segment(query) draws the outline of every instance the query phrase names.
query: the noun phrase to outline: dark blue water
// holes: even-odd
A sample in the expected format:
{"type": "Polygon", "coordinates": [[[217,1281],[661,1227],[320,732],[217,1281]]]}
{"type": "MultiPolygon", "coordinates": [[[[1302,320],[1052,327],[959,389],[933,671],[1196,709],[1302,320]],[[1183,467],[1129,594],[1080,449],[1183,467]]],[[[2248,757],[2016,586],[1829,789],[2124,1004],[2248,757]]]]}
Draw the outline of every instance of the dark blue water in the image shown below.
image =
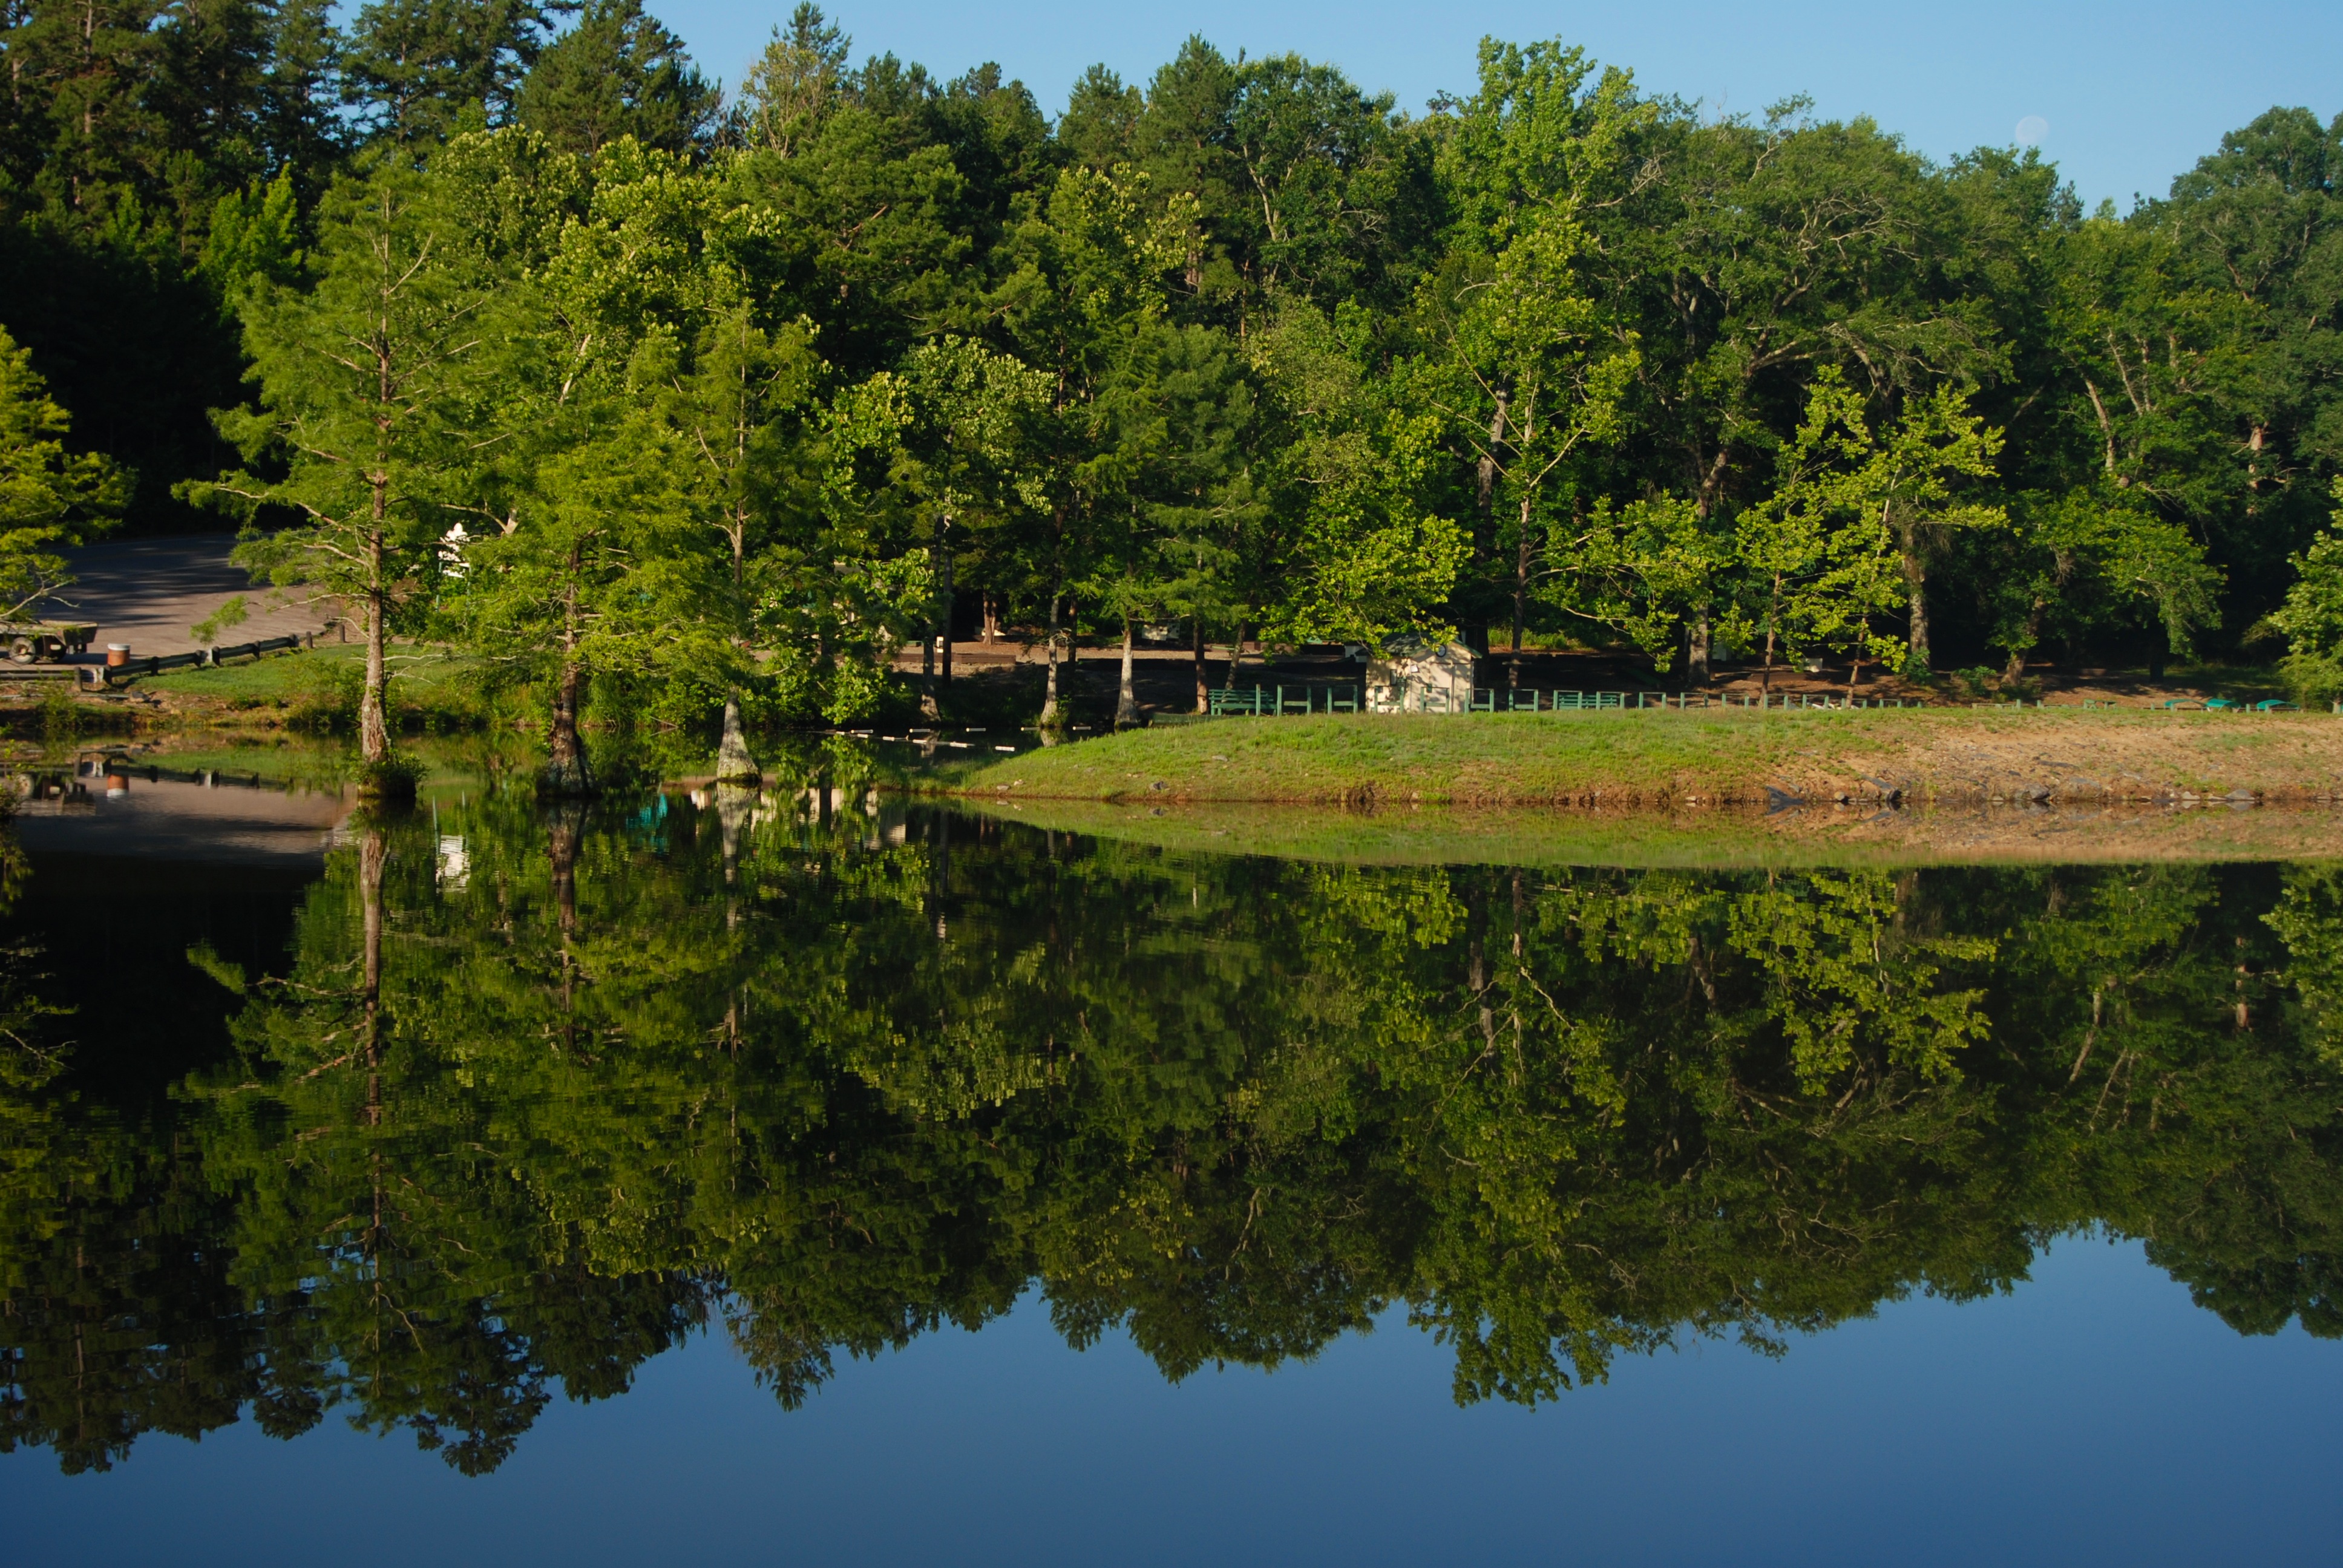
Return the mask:
{"type": "Polygon", "coordinates": [[[2334,1484],[2343,1353],[2298,1331],[2250,1340],[2230,1332],[2128,1245],[2077,1238],[2056,1246],[2012,1295],[1964,1305],[1916,1299],[1793,1345],[1778,1361],[1709,1342],[1620,1363],[1610,1382],[1540,1410],[1453,1404],[1443,1351],[1396,1321],[1272,1374],[1233,1368],[1171,1386],[1122,1339],[1071,1352],[1032,1302],[977,1334],[948,1330],[843,1372],[801,1411],[780,1412],[724,1344],[704,1336],[651,1362],[623,1400],[553,1406],[522,1450],[492,1477],[467,1480],[402,1440],[361,1436],[334,1422],[288,1445],[239,1424],[194,1442],[158,1439],[114,1473],[65,1478],[35,1454],[0,1462],[11,1561],[26,1563],[533,1562],[1032,1563],[2202,1563],[2329,1560],[2343,1525],[2343,1489],[2334,1484]]]}

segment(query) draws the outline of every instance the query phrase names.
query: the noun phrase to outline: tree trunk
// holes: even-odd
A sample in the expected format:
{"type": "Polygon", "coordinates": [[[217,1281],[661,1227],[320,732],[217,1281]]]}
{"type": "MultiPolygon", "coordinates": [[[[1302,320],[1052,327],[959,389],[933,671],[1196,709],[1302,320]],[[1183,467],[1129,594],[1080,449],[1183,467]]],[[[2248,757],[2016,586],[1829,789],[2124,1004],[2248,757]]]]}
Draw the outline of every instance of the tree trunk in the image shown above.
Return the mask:
{"type": "Polygon", "coordinates": [[[746,745],[737,699],[731,699],[726,703],[716,776],[719,782],[754,783],[760,779],[759,770],[746,745]]]}
{"type": "Polygon", "coordinates": [[[1709,607],[1704,602],[1688,626],[1686,651],[1686,677],[1689,685],[1705,688],[1711,680],[1711,626],[1709,607]]]}
{"type": "Polygon", "coordinates": [[[1059,691],[1059,666],[1061,648],[1060,615],[1061,597],[1052,591],[1050,602],[1045,685],[1045,701],[1038,723],[1046,732],[1063,724],[1059,691]]]}
{"type": "Polygon", "coordinates": [[[1135,626],[1133,619],[1125,614],[1118,702],[1114,723],[1119,729],[1140,724],[1141,717],[1135,699],[1134,678],[1135,626]]]}
{"type": "Polygon", "coordinates": [[[578,734],[578,712],[585,675],[578,661],[566,656],[556,683],[548,735],[548,759],[540,780],[540,793],[556,797],[578,797],[592,793],[593,788],[588,762],[578,734]]]}
{"type": "MultiPolygon", "coordinates": [[[[725,881],[729,887],[737,884],[737,869],[743,835],[759,799],[758,790],[751,785],[719,782],[715,791],[716,808],[719,820],[725,881]]],[[[738,930],[738,902],[728,902],[727,930],[738,930]]]]}
{"type": "Polygon", "coordinates": [[[1201,615],[1192,618],[1193,668],[1197,714],[1207,714],[1210,710],[1210,691],[1204,628],[1201,615]]]}
{"type": "Polygon", "coordinates": [[[942,624],[942,640],[940,651],[940,681],[942,688],[949,689],[952,679],[952,629],[954,608],[953,558],[949,538],[950,518],[946,516],[939,531],[941,551],[940,596],[942,624]]]}
{"type": "Polygon", "coordinates": [[[1525,625],[1526,596],[1532,556],[1531,543],[1528,533],[1529,508],[1525,499],[1523,508],[1522,529],[1517,544],[1515,581],[1513,588],[1509,673],[1509,689],[1519,689],[1525,625]]]}
{"type": "Polygon", "coordinates": [[[366,598],[367,621],[366,667],[360,704],[359,721],[362,759],[371,768],[377,768],[390,760],[390,749],[387,726],[387,669],[385,613],[387,596],[384,585],[383,537],[377,530],[368,539],[369,578],[366,598]]]}
{"type": "Polygon", "coordinates": [[[1484,514],[1491,509],[1497,467],[1495,453],[1503,437],[1507,415],[1507,395],[1500,391],[1495,397],[1495,406],[1489,429],[1489,445],[1477,464],[1477,500],[1480,508],[1484,514]]]}
{"type": "Polygon", "coordinates": [[[369,820],[359,840],[359,883],[362,909],[362,969],[363,1000],[372,1038],[371,1026],[379,1000],[382,961],[383,915],[381,892],[387,857],[387,848],[381,828],[369,820]]]}
{"type": "MultiPolygon", "coordinates": [[[[1896,528],[1901,568],[1907,583],[1908,639],[1907,668],[1917,673],[1928,669],[1930,658],[1929,632],[1926,588],[1926,566],[1922,552],[1922,540],[1916,522],[1907,517],[1896,528]]],[[[1889,504],[1883,502],[1883,525],[1893,521],[1889,504]]]]}
{"type": "Polygon", "coordinates": [[[2005,684],[2013,684],[2023,678],[2026,657],[2038,641],[2046,605],[2044,599],[2038,597],[2031,602],[2026,628],[2024,646],[2012,649],[2005,667],[2002,678],[2005,684]]]}
{"type": "MultiPolygon", "coordinates": [[[[359,882],[362,908],[362,1004],[363,1054],[369,1071],[367,1125],[379,1125],[381,1100],[379,1067],[379,1010],[383,929],[381,888],[387,859],[387,847],[379,826],[370,821],[359,843],[359,882]]],[[[376,1210],[377,1227],[379,1231],[381,1208],[378,1191],[376,1210]]]]}
{"type": "Polygon", "coordinates": [[[1930,631],[1926,590],[1926,568],[1917,547],[1917,541],[1907,528],[1903,542],[1902,567],[1908,585],[1909,653],[1908,665],[1916,672],[1925,672],[1930,666],[1930,631]]]}
{"type": "Polygon", "coordinates": [[[556,684],[549,726],[548,763],[539,781],[539,793],[558,798],[576,798],[592,793],[594,786],[578,728],[578,713],[585,673],[576,649],[578,638],[578,610],[575,575],[580,565],[578,552],[573,548],[570,563],[574,578],[567,598],[561,665],[556,684]]]}
{"type": "Polygon", "coordinates": [[[920,713],[924,719],[934,721],[940,716],[935,680],[937,646],[937,629],[935,618],[931,614],[925,625],[923,632],[920,684],[920,713]]]}

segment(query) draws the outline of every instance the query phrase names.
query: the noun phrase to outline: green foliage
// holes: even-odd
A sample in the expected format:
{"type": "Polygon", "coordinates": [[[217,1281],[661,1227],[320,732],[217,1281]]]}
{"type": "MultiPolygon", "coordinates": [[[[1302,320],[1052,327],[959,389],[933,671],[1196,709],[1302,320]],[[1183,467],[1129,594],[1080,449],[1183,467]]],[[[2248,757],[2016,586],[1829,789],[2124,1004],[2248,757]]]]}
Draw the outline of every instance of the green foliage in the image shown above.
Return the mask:
{"type": "Polygon", "coordinates": [[[199,644],[212,644],[225,632],[243,624],[248,618],[248,608],[244,595],[236,595],[222,602],[212,614],[190,628],[190,633],[199,644]]]}
{"type": "Polygon", "coordinates": [[[1311,305],[1290,301],[1250,346],[1280,437],[1263,457],[1272,503],[1244,556],[1247,582],[1283,585],[1283,602],[1256,606],[1268,628],[1300,640],[1359,640],[1376,645],[1397,632],[1448,634],[1443,616],[1470,557],[1470,538],[1455,522],[1431,510],[1440,500],[1443,425],[1377,373],[1363,313],[1349,307],[1332,321],[1311,305]]]}
{"type": "Polygon", "coordinates": [[[2197,635],[2218,626],[2221,577],[2187,529],[2101,483],[2054,496],[2020,495],[2013,510],[2026,548],[1992,598],[2001,614],[1993,639],[2016,663],[2048,635],[2061,635],[2069,644],[2093,633],[2106,634],[2152,616],[2166,649],[2183,658],[2195,654],[2197,635]]]}
{"type": "Polygon", "coordinates": [[[384,615],[457,635],[567,712],[549,647],[588,646],[553,608],[574,586],[614,634],[567,663],[579,683],[621,679],[666,718],[720,689],[799,719],[873,712],[903,646],[979,604],[1032,640],[1178,617],[1192,634],[1374,641],[1402,632],[1610,644],[1702,684],[1719,658],[1801,648],[1926,678],[1934,663],[2227,653],[2282,600],[2343,460],[2337,362],[2343,124],[2274,107],[2131,215],[2086,214],[2038,156],[1985,147],[1935,164],[1871,120],[1820,121],[1797,99],[1755,116],[1704,116],[1560,40],[1482,40],[1470,88],[1412,118],[1324,62],[1225,54],[1196,36],[1141,85],[1090,71],[1056,118],[992,65],[948,80],[888,55],[867,57],[810,2],[778,27],[729,106],[641,0],[372,0],[341,19],[321,3],[24,0],[0,27],[0,317],[73,420],[59,449],[131,470],[120,510],[136,528],[186,526],[180,501],[221,496],[212,409],[245,452],[234,490],[275,530],[326,468],[285,423],[290,347],[346,328],[361,190],[402,190],[388,255],[428,257],[406,297],[478,314],[478,341],[416,337],[443,376],[444,462],[410,451],[383,583],[384,615]],[[554,489],[569,510],[623,500],[664,520],[586,533],[568,577],[554,489]],[[442,596],[476,539],[482,560],[546,548],[518,580],[483,567],[442,596]]]}
{"type": "Polygon", "coordinates": [[[514,113],[518,121],[541,133],[558,150],[587,157],[622,137],[670,153],[689,152],[713,130],[720,93],[691,65],[681,40],[643,9],[639,0],[591,0],[570,30],[542,51],[515,95],[514,113]]]}
{"type": "Polygon", "coordinates": [[[300,216],[289,170],[264,186],[256,179],[246,191],[223,195],[214,208],[197,267],[227,301],[236,301],[256,283],[292,285],[297,283],[307,257],[302,245],[300,216]]]}
{"type": "Polygon", "coordinates": [[[337,63],[341,100],[355,110],[368,136],[407,144],[445,137],[458,128],[467,111],[484,114],[492,124],[509,119],[529,71],[545,50],[561,6],[525,0],[478,0],[472,4],[448,4],[442,0],[370,0],[353,18],[337,63]]]}
{"type": "Polygon", "coordinates": [[[118,519],[131,480],[102,455],[68,453],[62,441],[69,425],[65,411],[49,397],[43,379],[31,368],[29,354],[0,330],[0,615],[15,616],[72,580],[59,549],[84,542],[118,519]]]}
{"type": "MultiPolygon", "coordinates": [[[[2268,618],[2273,627],[2288,638],[2288,652],[2283,667],[2288,679],[2305,707],[2328,703],[2343,698],[2343,539],[2323,530],[2294,564],[2295,578],[2282,607],[2268,618]]],[[[2343,480],[2338,480],[2336,498],[2343,502],[2343,480]]]]}
{"type": "Polygon", "coordinates": [[[364,175],[337,182],[321,212],[314,289],[258,286],[244,306],[260,407],[223,410],[218,422],[250,466],[188,493],[250,519],[237,559],[278,586],[338,600],[353,612],[369,649],[358,722],[368,762],[387,759],[386,638],[413,613],[453,509],[467,500],[466,478],[475,461],[465,419],[475,394],[470,377],[489,279],[463,266],[436,187],[396,157],[380,157],[364,175]],[[293,522],[272,531],[259,525],[288,512],[293,522]]]}
{"type": "Polygon", "coordinates": [[[1777,638],[1792,654],[1815,648],[1845,650],[1858,671],[1865,659],[1885,662],[1897,656],[1897,640],[1875,627],[1906,596],[1919,592],[1917,537],[1926,529],[2000,528],[2006,521],[2001,508],[1956,499],[1954,483],[1992,477],[2001,435],[1966,412],[1966,397],[1948,387],[1910,407],[1892,428],[1875,436],[1861,397],[1833,367],[1818,377],[1796,437],[1782,453],[1782,477],[1773,496],[1741,518],[1743,552],[1761,571],[1752,630],[1764,636],[1769,667],[1777,638]]]}

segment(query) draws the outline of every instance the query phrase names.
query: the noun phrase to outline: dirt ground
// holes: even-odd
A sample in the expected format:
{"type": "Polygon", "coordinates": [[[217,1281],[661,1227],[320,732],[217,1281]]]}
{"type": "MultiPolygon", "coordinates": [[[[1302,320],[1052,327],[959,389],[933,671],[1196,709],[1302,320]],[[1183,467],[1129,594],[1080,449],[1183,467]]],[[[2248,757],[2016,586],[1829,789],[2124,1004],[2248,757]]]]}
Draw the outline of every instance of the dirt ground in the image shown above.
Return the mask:
{"type": "MultiPolygon", "coordinates": [[[[1031,723],[1038,713],[1047,665],[1045,648],[1014,641],[986,643],[971,640],[952,645],[954,690],[944,709],[964,721],[1031,723]]],[[[1335,654],[1268,656],[1252,650],[1233,668],[1227,643],[1208,648],[1207,680],[1211,687],[1278,686],[1322,688],[1363,682],[1365,666],[1335,654]]],[[[1077,721],[1102,725],[1112,721],[1120,685],[1120,643],[1083,645],[1060,668],[1060,696],[1073,707],[1077,721]]],[[[1197,709],[1193,655],[1189,648],[1141,647],[1134,651],[1134,691],[1142,710],[1149,715],[1192,713],[1197,709]]],[[[915,648],[899,655],[894,668],[910,675],[920,671],[920,652],[915,648]]]]}
{"type": "Polygon", "coordinates": [[[1820,802],[1895,796],[1974,803],[2044,801],[2190,803],[2251,799],[2328,802],[2343,797],[2343,725],[2327,714],[2143,714],[2098,721],[2008,711],[1977,715],[1974,720],[1914,726],[1828,725],[1781,763],[1768,784],[1820,802]]]}

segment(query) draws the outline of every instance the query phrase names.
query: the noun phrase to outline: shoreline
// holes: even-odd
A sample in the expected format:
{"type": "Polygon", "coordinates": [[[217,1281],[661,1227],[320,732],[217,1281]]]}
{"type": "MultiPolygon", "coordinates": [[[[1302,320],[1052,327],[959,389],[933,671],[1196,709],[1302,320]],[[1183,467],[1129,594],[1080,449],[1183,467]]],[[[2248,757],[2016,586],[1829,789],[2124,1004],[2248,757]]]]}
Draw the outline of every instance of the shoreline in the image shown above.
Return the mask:
{"type": "Polygon", "coordinates": [[[2281,862],[2343,859],[2343,812],[2329,808],[2005,806],[1978,808],[1700,808],[1639,810],[1419,806],[1366,810],[1321,807],[955,799],[954,807],[993,821],[1128,844],[1162,852],[1266,857],[1345,864],[1576,866],[1687,869],[1914,868],[1926,866],[2281,862]]]}

